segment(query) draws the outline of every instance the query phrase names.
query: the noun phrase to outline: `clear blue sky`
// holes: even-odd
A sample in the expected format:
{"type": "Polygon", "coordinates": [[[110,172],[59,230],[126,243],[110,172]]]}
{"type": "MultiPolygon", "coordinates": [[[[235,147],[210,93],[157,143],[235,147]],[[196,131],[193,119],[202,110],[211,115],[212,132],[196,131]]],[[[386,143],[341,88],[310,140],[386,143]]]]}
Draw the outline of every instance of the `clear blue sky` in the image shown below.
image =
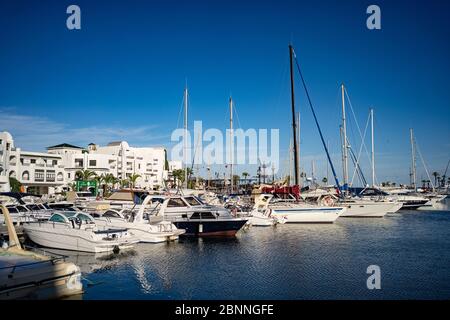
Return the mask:
{"type": "MultiPolygon", "coordinates": [[[[170,133],[177,125],[186,77],[190,90],[191,120],[203,120],[204,127],[224,128],[228,126],[228,96],[232,94],[236,102],[240,125],[244,128],[280,128],[282,160],[286,158],[290,136],[290,108],[288,43],[292,41],[303,69],[322,127],[340,174],[339,123],[340,119],[339,84],[345,82],[360,126],[364,128],[369,107],[374,107],[376,118],[377,175],[379,180],[407,182],[410,162],[409,128],[414,127],[419,146],[430,170],[443,172],[450,156],[450,87],[448,79],[450,72],[450,1],[214,1],[2,1],[0,7],[0,130],[9,130],[23,149],[41,150],[52,144],[67,142],[85,145],[90,142],[105,143],[111,140],[125,139],[136,145],[170,145],[170,133]],[[376,3],[382,8],[382,30],[372,32],[366,28],[366,7],[376,3]],[[81,7],[82,30],[71,31],[66,28],[66,7],[74,3],[81,7]]],[[[301,162],[305,171],[310,172],[310,161],[314,158],[319,176],[325,175],[324,153],[303,93],[297,85],[297,106],[301,113],[301,162]]],[[[349,133],[357,151],[356,127],[350,123],[349,133]]],[[[418,158],[419,179],[425,176],[418,158]]]]}

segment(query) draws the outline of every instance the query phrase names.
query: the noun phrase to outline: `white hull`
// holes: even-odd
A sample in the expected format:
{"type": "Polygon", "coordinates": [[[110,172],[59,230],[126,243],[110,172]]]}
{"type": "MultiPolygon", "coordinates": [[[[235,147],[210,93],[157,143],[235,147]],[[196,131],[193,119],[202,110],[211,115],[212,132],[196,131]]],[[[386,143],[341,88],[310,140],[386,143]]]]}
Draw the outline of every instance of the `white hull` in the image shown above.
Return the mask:
{"type": "Polygon", "coordinates": [[[315,207],[301,206],[297,207],[293,206],[284,208],[280,207],[271,207],[272,211],[272,216],[280,220],[285,218],[285,223],[333,223],[345,210],[345,208],[339,207],[315,207]]]}
{"type": "Polygon", "coordinates": [[[96,219],[96,224],[100,226],[112,228],[124,228],[128,229],[129,233],[136,238],[141,242],[146,243],[158,243],[177,240],[182,233],[186,232],[182,229],[175,229],[171,231],[157,231],[154,229],[158,229],[158,225],[150,225],[147,223],[132,223],[120,221],[114,221],[114,219],[110,219],[110,221],[100,218],[96,219]]]}
{"type": "Polygon", "coordinates": [[[90,234],[83,230],[70,229],[48,228],[44,226],[42,227],[38,223],[33,224],[28,224],[23,227],[27,235],[32,241],[41,246],[67,250],[89,252],[95,253],[106,252],[111,252],[118,249],[123,250],[131,248],[138,241],[118,240],[115,241],[111,240],[95,240],[89,237],[90,234]]]}
{"type": "Polygon", "coordinates": [[[348,203],[340,203],[338,204],[348,207],[345,213],[340,216],[345,217],[383,217],[389,212],[396,212],[393,210],[398,210],[399,205],[397,203],[389,202],[380,202],[358,201],[348,203]]]}
{"type": "Polygon", "coordinates": [[[272,226],[276,224],[276,223],[275,219],[265,216],[258,216],[254,215],[254,216],[249,217],[248,223],[253,226],[272,226]]]}

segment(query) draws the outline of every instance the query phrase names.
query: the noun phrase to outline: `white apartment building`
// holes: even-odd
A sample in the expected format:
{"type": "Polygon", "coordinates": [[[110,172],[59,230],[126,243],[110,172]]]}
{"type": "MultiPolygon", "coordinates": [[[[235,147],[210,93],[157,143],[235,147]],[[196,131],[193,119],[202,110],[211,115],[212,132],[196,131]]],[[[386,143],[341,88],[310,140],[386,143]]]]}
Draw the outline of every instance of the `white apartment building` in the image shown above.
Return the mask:
{"type": "Polygon", "coordinates": [[[20,181],[24,187],[25,191],[40,194],[51,194],[60,189],[66,182],[64,178],[64,165],[61,156],[55,154],[34,152],[25,151],[15,147],[12,136],[7,132],[0,132],[0,191],[9,191],[9,178],[13,177],[20,181]]]}
{"type": "Polygon", "coordinates": [[[13,137],[7,132],[2,132],[0,136],[0,191],[9,191],[9,177],[14,177],[22,183],[26,191],[40,194],[53,193],[62,189],[75,180],[75,175],[78,170],[90,170],[95,172],[99,175],[104,174],[111,174],[120,179],[125,179],[134,174],[140,175],[136,182],[136,187],[150,189],[162,187],[167,176],[167,172],[165,169],[166,151],[164,147],[130,147],[128,143],[124,141],[110,143],[106,146],[101,146],[91,143],[86,149],[66,143],[48,147],[46,153],[27,152],[14,147],[13,137]]]}

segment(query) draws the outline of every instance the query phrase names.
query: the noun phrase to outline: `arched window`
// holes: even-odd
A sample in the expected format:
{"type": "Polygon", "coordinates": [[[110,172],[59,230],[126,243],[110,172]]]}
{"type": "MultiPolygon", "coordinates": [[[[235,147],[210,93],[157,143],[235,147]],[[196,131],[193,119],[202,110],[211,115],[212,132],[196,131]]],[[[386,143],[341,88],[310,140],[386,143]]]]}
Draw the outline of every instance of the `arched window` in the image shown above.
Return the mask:
{"type": "Polygon", "coordinates": [[[53,214],[49,220],[50,221],[54,222],[58,222],[65,223],[66,222],[66,218],[60,214],[56,214],[58,213],[54,214],[53,214]]]}
{"type": "Polygon", "coordinates": [[[57,181],[63,181],[63,173],[59,172],[57,175],[57,181]]]}
{"type": "Polygon", "coordinates": [[[24,171],[22,174],[22,180],[27,181],[30,179],[29,173],[28,171],[24,171]]]}

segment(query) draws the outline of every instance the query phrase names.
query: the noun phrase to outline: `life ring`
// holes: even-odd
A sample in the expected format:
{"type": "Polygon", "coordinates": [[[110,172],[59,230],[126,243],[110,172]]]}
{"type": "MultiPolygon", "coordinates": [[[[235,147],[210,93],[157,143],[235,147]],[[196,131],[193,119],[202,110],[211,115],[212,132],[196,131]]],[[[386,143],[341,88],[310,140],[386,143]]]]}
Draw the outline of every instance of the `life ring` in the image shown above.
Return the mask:
{"type": "Polygon", "coordinates": [[[267,211],[268,214],[266,215],[269,217],[271,217],[272,213],[272,209],[270,208],[268,208],[267,211]]]}

